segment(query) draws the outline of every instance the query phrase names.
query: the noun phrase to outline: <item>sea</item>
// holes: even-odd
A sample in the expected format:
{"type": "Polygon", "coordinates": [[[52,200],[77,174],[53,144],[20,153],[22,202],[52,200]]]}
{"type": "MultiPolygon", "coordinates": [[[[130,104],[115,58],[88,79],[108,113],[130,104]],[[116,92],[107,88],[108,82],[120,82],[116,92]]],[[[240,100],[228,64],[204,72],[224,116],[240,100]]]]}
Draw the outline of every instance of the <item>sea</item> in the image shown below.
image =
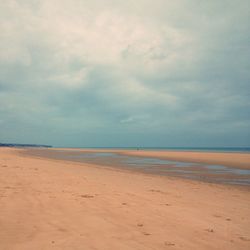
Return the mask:
{"type": "Polygon", "coordinates": [[[88,149],[116,149],[135,150],[147,150],[174,151],[192,151],[211,152],[239,152],[250,153],[250,147],[141,147],[137,146],[139,147],[79,147],[77,148],[88,149]]]}

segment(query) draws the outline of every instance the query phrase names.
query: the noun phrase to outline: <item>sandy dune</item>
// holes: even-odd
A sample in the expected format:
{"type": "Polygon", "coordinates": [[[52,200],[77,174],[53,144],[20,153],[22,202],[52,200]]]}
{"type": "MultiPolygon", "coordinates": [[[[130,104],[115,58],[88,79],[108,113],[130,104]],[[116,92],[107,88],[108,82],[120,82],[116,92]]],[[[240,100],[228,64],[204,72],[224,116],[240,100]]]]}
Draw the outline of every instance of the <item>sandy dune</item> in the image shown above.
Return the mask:
{"type": "Polygon", "coordinates": [[[126,249],[185,249],[189,250],[216,249],[250,249],[250,197],[249,188],[218,185],[173,178],[146,175],[139,173],[128,172],[91,165],[28,157],[19,154],[20,149],[12,149],[0,148],[0,250],[63,249],[100,249],[104,250],[117,249],[121,250],[126,249]]]}

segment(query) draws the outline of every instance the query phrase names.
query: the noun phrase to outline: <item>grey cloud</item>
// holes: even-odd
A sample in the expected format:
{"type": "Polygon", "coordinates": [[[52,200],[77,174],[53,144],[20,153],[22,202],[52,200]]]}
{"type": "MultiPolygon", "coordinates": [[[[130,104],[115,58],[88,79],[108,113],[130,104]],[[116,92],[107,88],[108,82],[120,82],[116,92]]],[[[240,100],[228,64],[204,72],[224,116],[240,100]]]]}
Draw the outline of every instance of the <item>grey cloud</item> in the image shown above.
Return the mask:
{"type": "Polygon", "coordinates": [[[249,81],[249,6],[247,1],[236,2],[232,1],[154,1],[148,0],[128,1],[86,1],[60,1],[59,7],[46,0],[42,1],[1,1],[0,80],[0,140],[7,141],[46,143],[64,146],[133,146],[139,144],[147,146],[207,146],[240,146],[249,145],[250,138],[249,99],[250,88],[249,81]]]}

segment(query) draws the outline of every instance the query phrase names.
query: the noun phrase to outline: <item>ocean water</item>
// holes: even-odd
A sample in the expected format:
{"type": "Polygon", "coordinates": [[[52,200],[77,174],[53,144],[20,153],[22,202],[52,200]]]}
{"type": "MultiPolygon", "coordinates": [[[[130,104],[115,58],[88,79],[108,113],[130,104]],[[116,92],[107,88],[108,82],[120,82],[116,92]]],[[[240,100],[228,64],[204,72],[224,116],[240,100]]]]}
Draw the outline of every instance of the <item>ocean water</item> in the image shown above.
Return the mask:
{"type": "Polygon", "coordinates": [[[192,151],[211,152],[245,152],[250,153],[250,147],[141,147],[137,146],[139,147],[80,147],[83,149],[118,149],[137,150],[152,150],[171,151],[192,151]]]}

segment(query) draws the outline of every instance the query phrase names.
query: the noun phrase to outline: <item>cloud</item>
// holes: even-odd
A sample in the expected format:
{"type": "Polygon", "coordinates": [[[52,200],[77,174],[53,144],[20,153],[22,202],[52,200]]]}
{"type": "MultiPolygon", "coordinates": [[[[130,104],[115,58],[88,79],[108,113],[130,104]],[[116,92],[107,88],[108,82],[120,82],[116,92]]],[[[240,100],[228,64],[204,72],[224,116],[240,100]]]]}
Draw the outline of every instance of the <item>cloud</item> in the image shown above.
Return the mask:
{"type": "Polygon", "coordinates": [[[104,146],[117,145],[129,146],[140,142],[146,145],[213,145],[246,145],[249,138],[249,58],[249,5],[247,1],[236,2],[227,0],[203,2],[181,0],[175,1],[156,0],[118,1],[109,0],[105,1],[29,0],[23,1],[9,0],[0,2],[0,132],[0,140],[27,141],[77,146],[99,145],[99,137],[104,146]],[[82,142],[79,138],[85,138],[82,142]]]}

